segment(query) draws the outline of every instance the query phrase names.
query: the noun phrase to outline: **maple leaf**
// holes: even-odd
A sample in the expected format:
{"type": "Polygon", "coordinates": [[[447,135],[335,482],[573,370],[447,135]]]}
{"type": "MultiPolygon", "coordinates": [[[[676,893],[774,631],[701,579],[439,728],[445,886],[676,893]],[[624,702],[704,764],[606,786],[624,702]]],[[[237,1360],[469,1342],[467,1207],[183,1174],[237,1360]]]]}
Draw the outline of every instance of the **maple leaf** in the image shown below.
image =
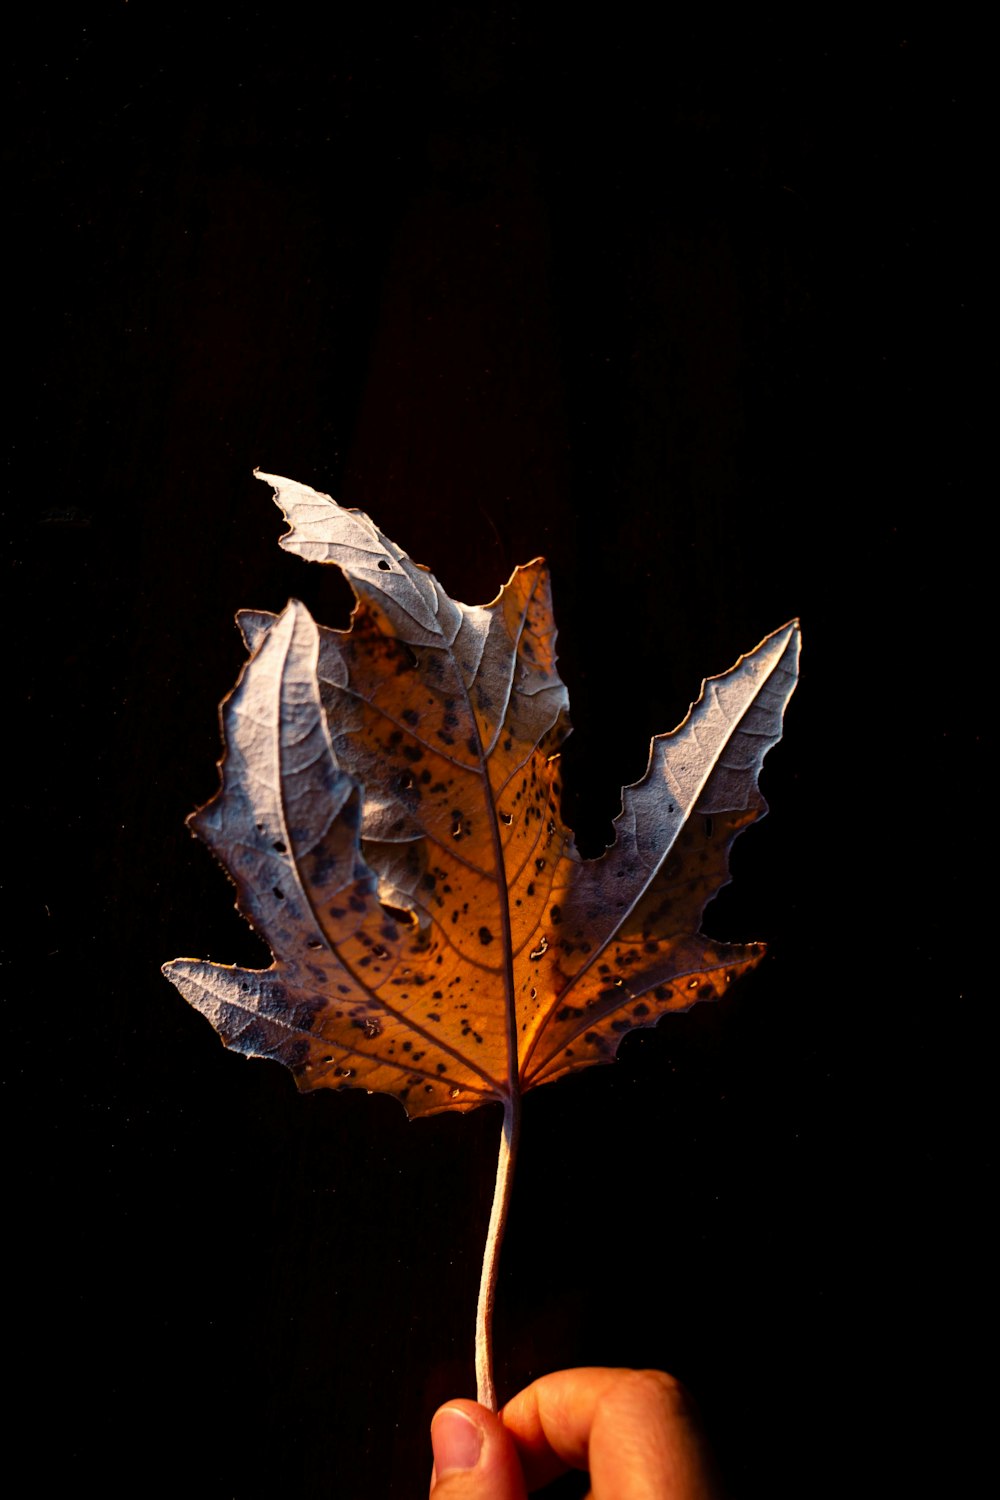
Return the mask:
{"type": "MultiPolygon", "coordinates": [[[[613,843],[598,859],[582,859],[561,816],[559,748],[569,730],[567,692],[558,675],[548,571],[540,559],[517,569],[491,605],[471,607],[451,600],[436,579],[384,536],[367,515],[286,479],[264,474],[290,526],[280,545],[306,559],[337,564],[357,597],[348,631],[319,627],[302,604],[292,600],[280,616],[245,610],[238,618],[251,656],[222,710],[225,749],[219,793],[188,821],[231,873],[238,907],[268,942],[275,962],[264,971],[181,958],[163,968],[185,998],[208,1017],[231,1049],[284,1062],[302,1089],[357,1087],[394,1094],[412,1116],[503,1102],[507,1156],[514,1155],[517,1100],[529,1088],[614,1057],[623,1033],[718,996],[762,957],[761,945],[724,945],[699,933],[704,906],[727,880],[731,841],[766,809],[756,783],[764,753],[780,738],[784,707],[795,685],[799,644],[796,621],[775,632],[725,674],[709,680],[680,728],[653,739],[645,776],[624,790],[613,843]]],[[[493,1226],[499,1236],[507,1198],[498,1187],[493,1226]]]]}

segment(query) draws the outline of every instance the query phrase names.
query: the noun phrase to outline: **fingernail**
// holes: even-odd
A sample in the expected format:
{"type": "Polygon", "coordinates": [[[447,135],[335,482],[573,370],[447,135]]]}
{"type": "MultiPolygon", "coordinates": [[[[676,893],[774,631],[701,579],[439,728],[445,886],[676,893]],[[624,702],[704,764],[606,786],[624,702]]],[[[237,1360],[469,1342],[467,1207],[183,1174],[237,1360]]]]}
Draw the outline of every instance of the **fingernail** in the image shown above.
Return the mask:
{"type": "Polygon", "coordinates": [[[436,1473],[439,1480],[446,1471],[472,1469],[477,1464],[483,1444],[483,1432],[464,1412],[457,1408],[446,1407],[436,1414],[431,1424],[431,1434],[436,1473]]]}

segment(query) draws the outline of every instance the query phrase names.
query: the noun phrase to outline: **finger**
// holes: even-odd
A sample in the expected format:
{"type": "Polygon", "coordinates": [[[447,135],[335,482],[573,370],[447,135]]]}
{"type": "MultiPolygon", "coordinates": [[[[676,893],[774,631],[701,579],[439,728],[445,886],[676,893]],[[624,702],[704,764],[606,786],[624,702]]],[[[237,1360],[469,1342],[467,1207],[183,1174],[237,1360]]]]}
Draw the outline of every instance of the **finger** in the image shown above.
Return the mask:
{"type": "Polygon", "coordinates": [[[432,1420],[431,1431],[434,1465],[430,1492],[434,1500],[526,1500],[526,1489],[515,1444],[498,1417],[473,1401],[456,1400],[439,1409],[432,1420]]]}
{"type": "Polygon", "coordinates": [[[594,1500],[713,1500],[714,1490],[710,1462],[699,1433],[690,1401],[680,1384],[661,1372],[583,1368],[541,1377],[504,1407],[501,1416],[520,1453],[528,1486],[535,1489],[570,1468],[589,1470],[594,1500]]]}

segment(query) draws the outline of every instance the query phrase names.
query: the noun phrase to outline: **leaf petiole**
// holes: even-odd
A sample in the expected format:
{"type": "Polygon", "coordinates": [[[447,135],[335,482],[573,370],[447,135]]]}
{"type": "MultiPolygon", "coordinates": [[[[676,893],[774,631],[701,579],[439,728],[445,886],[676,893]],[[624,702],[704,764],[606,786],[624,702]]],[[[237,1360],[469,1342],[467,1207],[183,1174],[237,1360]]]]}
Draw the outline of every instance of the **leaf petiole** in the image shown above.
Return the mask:
{"type": "Polygon", "coordinates": [[[499,1253],[507,1220],[520,1126],[520,1095],[515,1092],[505,1103],[494,1196],[485,1246],[477,1312],[475,1346],[475,1362],[478,1402],[494,1413],[498,1409],[493,1374],[493,1351],[492,1322],[495,1299],[499,1253]]]}

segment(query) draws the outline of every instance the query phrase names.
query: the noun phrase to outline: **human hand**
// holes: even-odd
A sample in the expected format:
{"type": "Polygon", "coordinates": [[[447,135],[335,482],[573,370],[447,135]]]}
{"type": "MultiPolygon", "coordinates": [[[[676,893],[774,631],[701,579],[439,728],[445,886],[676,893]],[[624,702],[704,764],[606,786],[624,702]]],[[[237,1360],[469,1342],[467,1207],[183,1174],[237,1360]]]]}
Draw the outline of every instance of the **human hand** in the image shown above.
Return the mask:
{"type": "Polygon", "coordinates": [[[663,1372],[599,1368],[580,1368],[549,1374],[532,1383],[495,1415],[471,1400],[452,1400],[438,1410],[430,1426],[435,1463],[430,1492],[434,1500],[520,1500],[571,1469],[590,1470],[592,1500],[713,1500],[717,1493],[711,1475],[711,1467],[683,1387],[663,1372]]]}

